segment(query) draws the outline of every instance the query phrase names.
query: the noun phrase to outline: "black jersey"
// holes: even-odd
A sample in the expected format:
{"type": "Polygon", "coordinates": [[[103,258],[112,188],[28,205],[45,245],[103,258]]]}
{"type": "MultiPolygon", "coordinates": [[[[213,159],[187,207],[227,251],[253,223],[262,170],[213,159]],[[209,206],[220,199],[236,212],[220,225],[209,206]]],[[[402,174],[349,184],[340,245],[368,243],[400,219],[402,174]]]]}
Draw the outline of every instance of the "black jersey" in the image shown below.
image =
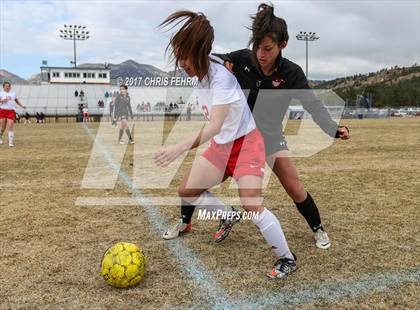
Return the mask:
{"type": "Polygon", "coordinates": [[[287,59],[280,56],[277,67],[273,74],[269,76],[265,76],[259,69],[252,51],[248,49],[245,49],[226,54],[215,54],[219,57],[226,61],[233,63],[233,72],[245,94],[247,96],[248,104],[253,113],[257,126],[265,137],[283,137],[282,121],[292,100],[295,99],[302,104],[303,108],[311,114],[313,119],[322,129],[326,133],[331,137],[335,137],[337,130],[337,124],[331,118],[329,113],[323,104],[309,87],[308,82],[303,71],[298,65],[287,59]]]}
{"type": "Polygon", "coordinates": [[[131,100],[129,95],[124,96],[120,94],[119,94],[115,97],[114,110],[114,114],[116,118],[120,117],[124,117],[126,118],[129,116],[133,117],[133,114],[131,104],[131,100]]]}

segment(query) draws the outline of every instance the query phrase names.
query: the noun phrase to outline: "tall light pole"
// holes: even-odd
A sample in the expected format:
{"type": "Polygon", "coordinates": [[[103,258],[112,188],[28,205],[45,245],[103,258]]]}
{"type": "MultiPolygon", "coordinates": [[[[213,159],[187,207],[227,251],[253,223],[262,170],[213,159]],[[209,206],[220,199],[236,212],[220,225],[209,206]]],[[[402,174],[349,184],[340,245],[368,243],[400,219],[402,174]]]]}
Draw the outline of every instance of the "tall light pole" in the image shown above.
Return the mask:
{"type": "Polygon", "coordinates": [[[315,32],[308,32],[310,33],[304,32],[300,32],[300,33],[296,35],[297,40],[305,41],[306,43],[306,76],[308,79],[308,42],[311,41],[315,41],[319,39],[319,37],[317,37],[315,32]]]}
{"type": "Polygon", "coordinates": [[[65,40],[73,40],[74,44],[74,59],[73,63],[75,68],[77,66],[76,59],[76,41],[82,41],[86,40],[90,38],[89,33],[89,31],[85,31],[86,27],[87,26],[75,25],[64,25],[64,29],[60,29],[60,38],[61,38],[65,40]]]}

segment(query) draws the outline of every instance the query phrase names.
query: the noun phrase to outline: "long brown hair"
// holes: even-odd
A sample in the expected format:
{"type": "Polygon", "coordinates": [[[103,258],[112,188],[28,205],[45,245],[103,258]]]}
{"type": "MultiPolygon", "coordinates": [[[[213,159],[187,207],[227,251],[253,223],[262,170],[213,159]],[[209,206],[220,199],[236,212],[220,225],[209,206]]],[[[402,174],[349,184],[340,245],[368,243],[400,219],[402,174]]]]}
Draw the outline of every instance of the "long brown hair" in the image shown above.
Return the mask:
{"type": "Polygon", "coordinates": [[[274,15],[274,6],[265,3],[261,3],[258,7],[257,13],[253,16],[251,16],[252,21],[252,25],[249,29],[253,32],[248,45],[252,45],[252,49],[255,55],[261,42],[265,37],[269,37],[275,42],[279,45],[284,42],[288,42],[289,37],[287,27],[286,21],[282,18],[278,17],[274,15]]]}
{"type": "Polygon", "coordinates": [[[168,16],[158,27],[165,27],[173,23],[176,23],[169,29],[172,29],[181,23],[184,22],[182,26],[171,38],[165,50],[165,54],[170,53],[175,62],[176,66],[178,66],[179,61],[190,58],[198,77],[201,79],[206,75],[209,69],[209,57],[214,39],[214,31],[209,21],[204,14],[200,12],[196,13],[191,11],[178,11],[168,16]]]}

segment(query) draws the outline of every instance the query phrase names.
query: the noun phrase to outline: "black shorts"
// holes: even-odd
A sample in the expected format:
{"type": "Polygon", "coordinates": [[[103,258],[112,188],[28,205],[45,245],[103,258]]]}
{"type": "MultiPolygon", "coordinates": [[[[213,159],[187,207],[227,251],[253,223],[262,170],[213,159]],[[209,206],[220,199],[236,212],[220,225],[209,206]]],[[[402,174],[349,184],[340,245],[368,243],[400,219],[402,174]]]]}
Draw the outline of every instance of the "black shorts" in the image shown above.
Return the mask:
{"type": "Polygon", "coordinates": [[[265,145],[266,155],[267,157],[279,151],[289,150],[287,144],[287,142],[283,134],[273,135],[268,135],[263,133],[264,141],[265,145]]]}
{"type": "Polygon", "coordinates": [[[128,120],[128,115],[115,115],[115,119],[117,120],[121,120],[126,119],[128,120]]]}

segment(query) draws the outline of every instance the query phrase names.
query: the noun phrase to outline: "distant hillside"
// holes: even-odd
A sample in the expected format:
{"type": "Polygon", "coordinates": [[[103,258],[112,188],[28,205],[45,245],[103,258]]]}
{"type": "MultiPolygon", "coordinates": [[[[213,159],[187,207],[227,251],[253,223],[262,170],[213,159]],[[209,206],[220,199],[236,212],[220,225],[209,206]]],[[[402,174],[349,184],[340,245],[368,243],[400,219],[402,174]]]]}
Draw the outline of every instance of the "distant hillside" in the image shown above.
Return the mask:
{"type": "Polygon", "coordinates": [[[355,102],[357,96],[368,93],[372,94],[374,107],[387,107],[410,106],[420,106],[420,66],[416,64],[410,67],[399,67],[397,66],[366,74],[360,74],[328,81],[317,83],[313,88],[322,89],[333,89],[340,97],[349,102],[355,102]]]}
{"type": "Polygon", "coordinates": [[[32,75],[28,80],[27,80],[29,84],[33,85],[37,85],[41,84],[42,79],[41,78],[41,73],[40,73],[32,75]]]}
{"type": "MultiPolygon", "coordinates": [[[[168,73],[158,68],[151,65],[145,64],[140,64],[133,60],[128,60],[118,64],[109,64],[109,68],[111,71],[111,79],[116,79],[119,77],[138,77],[159,76],[168,76],[168,73]]],[[[82,64],[78,66],[80,68],[87,67],[104,68],[104,64],[86,63],[87,64],[82,64]]]]}
{"type": "Polygon", "coordinates": [[[8,81],[12,84],[21,84],[19,85],[25,84],[25,85],[29,83],[24,79],[6,70],[2,69],[0,69],[0,83],[3,83],[4,81],[8,81]]]}

